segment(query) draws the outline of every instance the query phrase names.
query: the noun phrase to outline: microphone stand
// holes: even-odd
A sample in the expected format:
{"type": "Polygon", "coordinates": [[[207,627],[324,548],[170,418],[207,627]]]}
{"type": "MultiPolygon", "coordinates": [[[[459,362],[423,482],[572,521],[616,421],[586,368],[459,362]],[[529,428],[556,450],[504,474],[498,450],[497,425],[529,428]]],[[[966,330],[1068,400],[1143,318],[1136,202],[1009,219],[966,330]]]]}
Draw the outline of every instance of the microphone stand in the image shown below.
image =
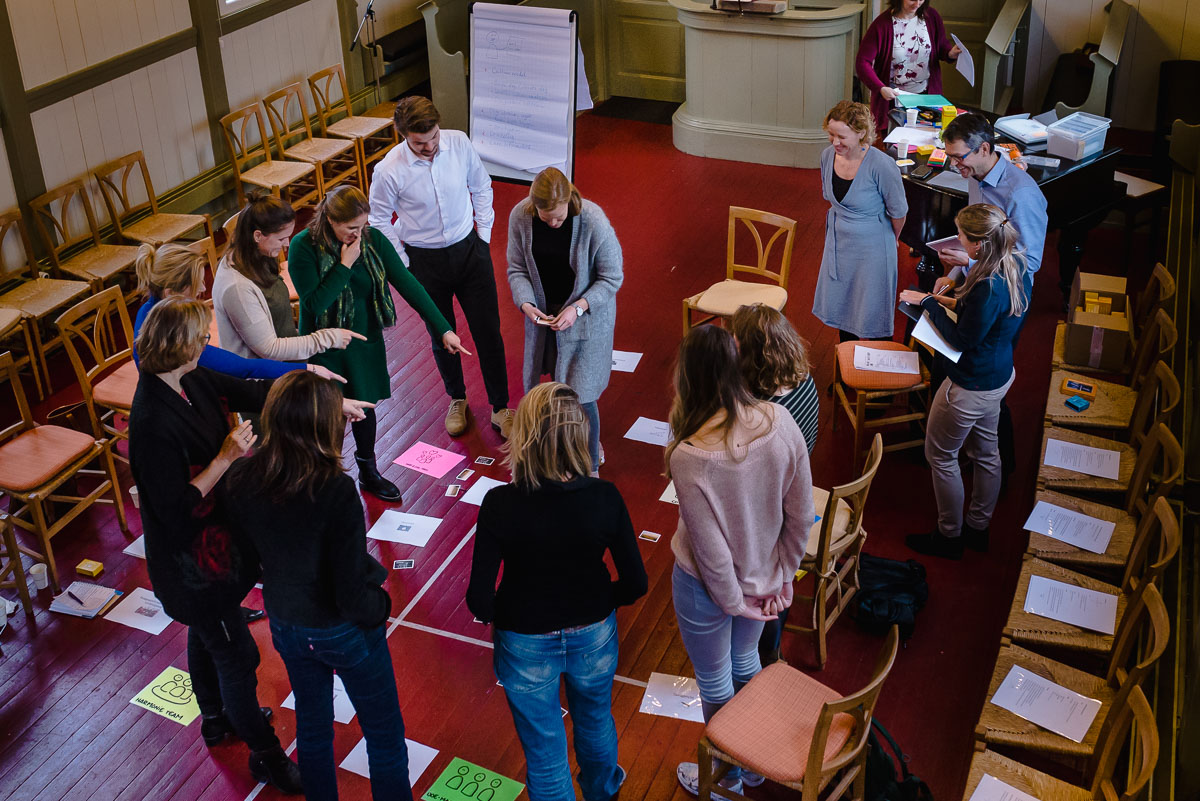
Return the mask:
{"type": "Polygon", "coordinates": [[[359,43],[365,26],[369,33],[371,41],[370,45],[364,45],[372,51],[369,57],[372,78],[375,88],[375,104],[381,103],[381,78],[376,62],[376,51],[378,47],[375,27],[376,15],[373,6],[374,0],[369,0],[348,52],[352,52],[359,43]]]}

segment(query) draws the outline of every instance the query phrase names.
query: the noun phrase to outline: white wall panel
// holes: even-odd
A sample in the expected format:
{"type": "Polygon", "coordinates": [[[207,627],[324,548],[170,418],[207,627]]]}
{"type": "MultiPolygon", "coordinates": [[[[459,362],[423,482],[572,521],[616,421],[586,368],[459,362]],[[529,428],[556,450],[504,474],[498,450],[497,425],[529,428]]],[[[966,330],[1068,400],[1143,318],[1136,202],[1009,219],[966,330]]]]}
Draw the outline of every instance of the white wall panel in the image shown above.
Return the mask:
{"type": "Polygon", "coordinates": [[[0,146],[0,211],[7,210],[15,206],[17,202],[14,184],[7,155],[6,148],[0,146]]]}

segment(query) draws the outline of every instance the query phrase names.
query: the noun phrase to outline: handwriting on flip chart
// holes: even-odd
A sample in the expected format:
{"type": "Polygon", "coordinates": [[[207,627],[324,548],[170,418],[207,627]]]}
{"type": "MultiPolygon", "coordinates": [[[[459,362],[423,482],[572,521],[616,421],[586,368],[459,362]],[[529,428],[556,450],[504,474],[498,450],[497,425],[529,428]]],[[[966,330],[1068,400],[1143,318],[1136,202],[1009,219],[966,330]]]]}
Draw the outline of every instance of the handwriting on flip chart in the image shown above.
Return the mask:
{"type": "Polygon", "coordinates": [[[1110,635],[1114,633],[1117,613],[1117,595],[1092,590],[1036,575],[1031,577],[1023,608],[1025,612],[1089,629],[1110,635]]]}
{"type": "Polygon", "coordinates": [[[1094,553],[1105,553],[1115,529],[1116,523],[1087,515],[1044,501],[1039,501],[1023,526],[1026,530],[1042,534],[1094,553]]]}
{"type": "Polygon", "coordinates": [[[1101,706],[1101,702],[1081,695],[1041,677],[1015,664],[1009,672],[992,698],[992,703],[1026,720],[1077,742],[1082,742],[1101,706]]]}

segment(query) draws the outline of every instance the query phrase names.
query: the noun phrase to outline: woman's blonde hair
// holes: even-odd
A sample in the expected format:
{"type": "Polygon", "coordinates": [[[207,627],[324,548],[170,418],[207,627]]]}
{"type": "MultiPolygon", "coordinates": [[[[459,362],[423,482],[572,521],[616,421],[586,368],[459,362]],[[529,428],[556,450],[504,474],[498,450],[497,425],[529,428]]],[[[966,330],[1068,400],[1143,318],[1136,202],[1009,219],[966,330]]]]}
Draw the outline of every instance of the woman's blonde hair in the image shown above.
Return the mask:
{"type": "Polygon", "coordinates": [[[975,263],[967,273],[967,277],[961,288],[957,290],[956,297],[964,297],[976,284],[987,280],[996,273],[1001,273],[1010,298],[1010,316],[1022,316],[1028,308],[1029,299],[1024,286],[1026,263],[1024,254],[1016,249],[1020,235],[1002,209],[990,204],[976,204],[962,208],[954,218],[958,228],[968,240],[980,246],[975,263]]]}
{"type": "Polygon", "coordinates": [[[738,308],[731,320],[730,329],[738,344],[738,360],[740,369],[751,392],[762,399],[776,396],[780,389],[797,387],[809,378],[810,368],[806,345],[784,315],[772,307],[757,303],[738,308]]]}
{"type": "Polygon", "coordinates": [[[146,297],[161,298],[166,290],[190,297],[199,296],[204,284],[204,256],[178,244],[164,244],[157,248],[148,244],[141,244],[135,264],[138,283],[137,291],[146,297]]]}
{"type": "Polygon", "coordinates": [[[155,374],[171,372],[199,356],[206,344],[205,338],[211,327],[212,313],[205,301],[179,296],[174,296],[157,301],[148,314],[135,341],[141,372],[155,374]]]}
{"type": "Polygon", "coordinates": [[[514,484],[525,491],[537,490],[544,479],[558,480],[591,475],[592,465],[588,450],[588,422],[575,391],[558,381],[535,385],[521,400],[515,413],[508,442],[505,463],[511,470],[514,484]]]}
{"type": "Polygon", "coordinates": [[[336,253],[340,252],[341,245],[334,234],[332,227],[333,223],[346,223],[368,213],[370,209],[369,201],[362,191],[353,185],[343,184],[329,191],[316,208],[316,212],[308,227],[314,243],[336,253]]]}
{"type": "Polygon", "coordinates": [[[529,199],[529,213],[534,214],[537,210],[548,211],[556,208],[564,203],[568,205],[568,213],[572,216],[580,215],[583,200],[577,189],[561,171],[553,167],[548,167],[540,172],[531,183],[529,199]]]}
{"type": "Polygon", "coordinates": [[[869,107],[865,104],[848,100],[843,100],[836,104],[825,116],[822,127],[828,132],[828,125],[830,121],[838,121],[845,124],[858,134],[861,145],[871,146],[876,138],[876,122],[869,107]]]}

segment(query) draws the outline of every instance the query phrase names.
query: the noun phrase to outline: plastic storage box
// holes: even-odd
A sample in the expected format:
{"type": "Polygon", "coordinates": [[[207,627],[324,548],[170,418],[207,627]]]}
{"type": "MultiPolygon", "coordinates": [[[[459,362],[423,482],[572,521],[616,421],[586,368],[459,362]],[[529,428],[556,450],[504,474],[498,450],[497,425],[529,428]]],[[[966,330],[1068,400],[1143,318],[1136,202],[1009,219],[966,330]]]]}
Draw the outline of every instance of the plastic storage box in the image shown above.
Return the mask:
{"type": "Polygon", "coordinates": [[[1100,151],[1104,148],[1107,131],[1111,123],[1110,119],[1083,112],[1076,112],[1047,126],[1048,139],[1047,154],[1074,160],[1080,160],[1100,151]]]}

